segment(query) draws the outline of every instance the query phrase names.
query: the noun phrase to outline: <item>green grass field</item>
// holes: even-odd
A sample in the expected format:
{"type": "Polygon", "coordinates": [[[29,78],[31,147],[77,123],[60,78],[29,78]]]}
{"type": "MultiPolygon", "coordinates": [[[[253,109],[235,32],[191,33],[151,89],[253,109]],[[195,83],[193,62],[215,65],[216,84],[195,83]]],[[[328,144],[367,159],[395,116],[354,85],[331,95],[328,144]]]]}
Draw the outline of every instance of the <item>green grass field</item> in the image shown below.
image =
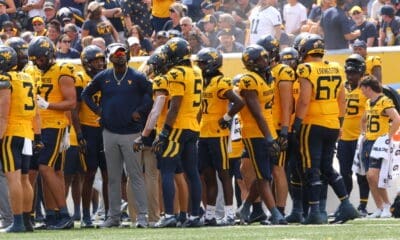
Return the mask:
{"type": "Polygon", "coordinates": [[[220,227],[208,227],[193,229],[142,229],[128,228],[98,229],[82,230],[78,228],[73,230],[59,231],[51,231],[43,230],[32,233],[16,234],[0,234],[0,239],[30,239],[73,240],[75,239],[80,240],[88,239],[92,240],[111,239],[115,239],[122,240],[127,239],[131,240],[142,239],[150,240],[154,239],[173,240],[190,240],[195,239],[204,240],[208,239],[217,240],[221,239],[226,240],[236,239],[240,240],[273,239],[311,239],[324,239],[339,240],[346,239],[357,240],[372,239],[376,240],[381,239],[400,239],[400,220],[395,219],[383,220],[374,220],[358,219],[342,225],[333,225],[305,226],[301,225],[279,226],[264,226],[256,224],[248,226],[220,227]]]}

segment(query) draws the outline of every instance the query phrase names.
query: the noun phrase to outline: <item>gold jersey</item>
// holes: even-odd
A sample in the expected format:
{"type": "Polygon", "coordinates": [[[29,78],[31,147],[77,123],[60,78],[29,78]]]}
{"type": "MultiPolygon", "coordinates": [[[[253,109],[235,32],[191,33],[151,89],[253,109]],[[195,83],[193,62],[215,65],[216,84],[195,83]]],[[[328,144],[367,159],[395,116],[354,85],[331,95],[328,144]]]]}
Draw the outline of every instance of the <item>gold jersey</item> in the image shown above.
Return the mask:
{"type": "Polygon", "coordinates": [[[372,70],[373,68],[378,66],[382,66],[382,62],[380,57],[378,56],[367,56],[366,60],[365,61],[366,65],[366,69],[365,74],[368,75],[372,75],[372,70]]]}
{"type": "MultiPolygon", "coordinates": [[[[153,92],[160,91],[164,91],[168,93],[169,92],[168,81],[167,77],[163,75],[159,75],[154,78],[152,84],[153,92]]],[[[167,95],[164,104],[163,108],[157,120],[156,129],[157,127],[157,132],[161,132],[162,128],[163,128],[168,110],[169,102],[169,95],[167,95]]],[[[152,99],[155,100],[155,99],[156,98],[152,99]]]]}
{"type": "Polygon", "coordinates": [[[7,126],[5,136],[16,136],[26,138],[33,140],[34,137],[33,126],[32,122],[36,112],[36,108],[35,101],[36,91],[34,82],[31,76],[25,73],[12,71],[13,72],[8,72],[9,78],[11,85],[11,103],[9,113],[9,117],[7,126]]]}
{"type": "Polygon", "coordinates": [[[312,89],[311,98],[307,113],[303,121],[304,124],[312,124],[334,129],[339,129],[339,105],[337,99],[340,91],[344,86],[344,81],[345,77],[344,70],[338,63],[334,62],[323,61],[321,62],[312,62],[300,64],[297,69],[297,73],[300,78],[308,79],[312,85],[312,89]]]}
{"type": "Polygon", "coordinates": [[[168,79],[169,83],[169,93],[171,98],[175,96],[181,96],[183,97],[181,105],[175,122],[172,128],[179,129],[189,129],[193,131],[200,131],[200,126],[197,120],[197,116],[200,110],[201,104],[201,97],[203,82],[201,71],[198,67],[176,66],[171,69],[167,74],[168,79]]]}
{"type": "Polygon", "coordinates": [[[231,80],[220,75],[212,78],[207,86],[203,86],[202,99],[201,97],[202,107],[202,116],[200,126],[200,137],[206,138],[207,137],[220,137],[229,135],[229,129],[221,129],[217,121],[222,118],[224,114],[228,112],[229,106],[229,100],[223,96],[228,90],[232,90],[232,84],[231,80]]]}
{"type": "MultiPolygon", "coordinates": [[[[49,70],[42,74],[41,79],[41,86],[39,87],[38,94],[47,101],[51,103],[60,102],[63,100],[63,97],[60,90],[59,79],[62,76],[67,76],[71,77],[75,79],[74,74],[74,68],[72,64],[66,63],[61,63],[57,62],[51,66],[49,70]]],[[[67,120],[64,114],[64,111],[45,109],[41,109],[40,112],[42,128],[65,128],[67,124],[67,120]]]]}
{"type": "Polygon", "coordinates": [[[343,123],[342,130],[341,140],[351,141],[352,140],[357,140],[361,132],[361,119],[365,111],[365,106],[367,99],[362,93],[360,88],[357,88],[351,91],[346,90],[346,112],[343,123]]]}
{"type": "Polygon", "coordinates": [[[41,71],[34,65],[30,62],[31,63],[28,63],[22,71],[23,72],[31,76],[35,85],[36,91],[41,85],[41,71]]]}
{"type": "MultiPolygon", "coordinates": [[[[272,107],[274,99],[274,81],[269,84],[260,76],[254,72],[246,71],[242,76],[239,82],[239,87],[240,91],[245,90],[255,90],[257,93],[261,111],[262,111],[262,114],[266,120],[269,129],[273,138],[277,138],[276,129],[275,131],[274,124],[272,114],[272,107]]],[[[252,115],[247,105],[245,105],[240,112],[241,119],[242,123],[242,138],[261,138],[265,137],[259,128],[256,121],[252,115]]]]}
{"type": "MultiPolygon", "coordinates": [[[[272,107],[272,111],[274,122],[274,126],[277,130],[281,128],[281,113],[282,115],[279,87],[280,82],[287,81],[289,81],[293,83],[296,79],[296,75],[294,71],[290,66],[283,64],[279,64],[275,66],[274,66],[271,71],[272,75],[273,76],[275,81],[274,96],[274,103],[272,107]]],[[[294,99],[292,100],[287,100],[289,101],[293,101],[294,104],[294,99]]]]}
{"type": "Polygon", "coordinates": [[[381,136],[387,134],[389,131],[390,123],[389,125],[390,118],[383,112],[387,109],[395,107],[392,100],[382,94],[375,103],[371,103],[369,98],[367,101],[365,110],[367,119],[367,126],[365,136],[367,140],[375,140],[381,136]]]}
{"type": "MultiPolygon", "coordinates": [[[[85,101],[81,101],[80,106],[79,116],[80,122],[81,124],[93,127],[100,127],[99,120],[98,122],[99,117],[88,107],[85,101]]],[[[78,72],[76,75],[76,82],[75,86],[85,88],[91,81],[92,80],[90,76],[85,73],[87,72],[81,71],[83,72],[78,72]]],[[[99,91],[92,96],[93,101],[99,106],[101,95],[100,91],[99,91]]]]}
{"type": "Polygon", "coordinates": [[[169,8],[172,3],[174,3],[174,1],[172,0],[153,0],[152,3],[152,15],[159,18],[169,18],[169,8]]]}

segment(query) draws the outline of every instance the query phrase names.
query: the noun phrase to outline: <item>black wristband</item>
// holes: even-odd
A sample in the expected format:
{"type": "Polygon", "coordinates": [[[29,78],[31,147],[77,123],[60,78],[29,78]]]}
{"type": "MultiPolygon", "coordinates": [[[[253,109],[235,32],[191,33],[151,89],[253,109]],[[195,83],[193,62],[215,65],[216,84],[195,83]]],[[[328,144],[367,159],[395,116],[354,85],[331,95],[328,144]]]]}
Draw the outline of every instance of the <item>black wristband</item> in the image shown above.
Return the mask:
{"type": "Polygon", "coordinates": [[[77,139],[79,140],[84,139],[82,132],[81,132],[77,134],[77,139]]]}
{"type": "Polygon", "coordinates": [[[172,127],[166,124],[164,124],[164,126],[160,134],[165,135],[163,136],[168,137],[170,134],[172,130],[172,127]]]}
{"type": "Polygon", "coordinates": [[[283,126],[282,128],[281,126],[280,135],[283,136],[287,136],[288,134],[288,126],[283,126]]]}
{"type": "Polygon", "coordinates": [[[34,141],[41,141],[42,139],[41,134],[34,134],[34,141]]]}
{"type": "Polygon", "coordinates": [[[300,118],[296,117],[294,121],[292,131],[297,131],[299,130],[303,120],[300,118]]]}

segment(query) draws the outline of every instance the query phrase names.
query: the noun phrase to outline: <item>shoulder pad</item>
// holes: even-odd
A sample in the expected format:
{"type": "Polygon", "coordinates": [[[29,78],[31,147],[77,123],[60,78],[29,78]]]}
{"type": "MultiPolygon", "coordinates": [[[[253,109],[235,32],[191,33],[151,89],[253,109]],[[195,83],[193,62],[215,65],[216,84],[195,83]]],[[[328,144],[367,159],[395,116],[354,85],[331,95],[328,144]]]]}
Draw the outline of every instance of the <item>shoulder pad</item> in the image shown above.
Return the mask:
{"type": "Polygon", "coordinates": [[[311,73],[311,67],[310,65],[305,63],[306,64],[301,64],[297,67],[297,71],[296,71],[299,77],[306,78],[308,78],[311,73]]]}
{"type": "Polygon", "coordinates": [[[60,66],[60,75],[65,75],[70,76],[74,78],[75,66],[73,64],[69,63],[61,63],[60,66]]]}
{"type": "Polygon", "coordinates": [[[242,89],[251,89],[255,88],[258,84],[256,78],[248,74],[244,74],[240,79],[239,83],[239,87],[242,89]]]}

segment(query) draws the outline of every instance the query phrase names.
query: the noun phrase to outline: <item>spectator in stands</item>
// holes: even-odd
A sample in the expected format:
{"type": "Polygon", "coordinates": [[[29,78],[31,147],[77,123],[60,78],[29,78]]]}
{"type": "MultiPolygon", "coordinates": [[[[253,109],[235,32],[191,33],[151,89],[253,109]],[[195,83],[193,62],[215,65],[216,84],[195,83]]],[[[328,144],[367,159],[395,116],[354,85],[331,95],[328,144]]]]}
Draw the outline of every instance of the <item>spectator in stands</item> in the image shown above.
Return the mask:
{"type": "Polygon", "coordinates": [[[119,36],[117,32],[110,22],[103,17],[102,12],[102,4],[95,1],[89,3],[88,8],[88,13],[87,18],[84,22],[82,26],[82,31],[81,36],[84,37],[88,35],[92,35],[94,37],[103,37],[106,42],[106,46],[114,42],[119,42],[119,36]]]}
{"type": "Polygon", "coordinates": [[[218,24],[218,29],[220,30],[224,29],[228,29],[233,33],[235,37],[235,41],[240,43],[243,44],[245,39],[244,31],[239,28],[235,26],[235,21],[232,15],[227,13],[222,13],[224,14],[219,15],[218,24]]]}
{"type": "Polygon", "coordinates": [[[150,18],[151,16],[149,9],[149,5],[145,1],[139,0],[123,0],[122,3],[122,9],[125,22],[126,29],[129,30],[134,24],[139,25],[142,30],[143,30],[144,36],[149,37],[152,35],[153,29],[150,18]]]}
{"type": "Polygon", "coordinates": [[[203,48],[202,44],[202,40],[201,36],[195,31],[193,30],[188,33],[187,40],[188,41],[191,48],[191,50],[192,54],[196,54],[203,48]]]}
{"type": "Polygon", "coordinates": [[[49,23],[52,20],[56,18],[56,15],[57,11],[53,2],[47,1],[46,1],[43,6],[44,12],[45,24],[49,23]]]}
{"type": "Polygon", "coordinates": [[[156,48],[163,45],[169,40],[168,33],[166,31],[160,30],[162,31],[157,32],[156,37],[154,43],[154,48],[156,48]]]}
{"type": "Polygon", "coordinates": [[[151,11],[152,18],[151,19],[151,23],[156,35],[159,31],[163,30],[163,28],[167,21],[170,20],[170,15],[169,10],[170,6],[174,3],[174,0],[152,0],[151,3],[152,4],[151,11]]]}
{"type": "Polygon", "coordinates": [[[379,46],[388,46],[399,45],[398,36],[400,25],[400,17],[395,16],[394,8],[392,6],[388,5],[384,5],[381,9],[380,13],[382,18],[382,21],[380,26],[379,35],[379,46]]]}
{"type": "Polygon", "coordinates": [[[205,46],[216,48],[219,44],[218,38],[217,37],[217,33],[218,33],[216,28],[217,22],[217,18],[212,15],[207,15],[200,21],[199,25],[200,24],[204,30],[205,36],[208,38],[209,44],[205,44],[205,46]]]}
{"type": "Polygon", "coordinates": [[[204,16],[208,15],[212,15],[217,18],[219,17],[220,12],[216,12],[216,9],[215,4],[214,4],[208,0],[206,0],[202,2],[200,6],[201,6],[201,10],[204,16]]]}
{"type": "Polygon", "coordinates": [[[315,5],[310,11],[309,15],[308,16],[308,21],[306,25],[303,25],[301,32],[304,32],[317,33],[320,20],[324,11],[333,6],[334,6],[334,4],[333,0],[321,0],[319,5],[315,5]]]}
{"type": "Polygon", "coordinates": [[[371,75],[375,76],[378,80],[380,82],[382,82],[382,62],[380,57],[378,56],[374,56],[368,55],[367,50],[367,45],[365,41],[356,39],[352,46],[353,50],[353,54],[354,53],[361,55],[365,60],[366,67],[365,74],[366,75],[371,75]]]}
{"type": "Polygon", "coordinates": [[[12,14],[16,13],[17,9],[16,8],[15,0],[4,0],[5,4],[6,2],[6,8],[7,6],[6,10],[7,14],[12,14]]]}
{"type": "Polygon", "coordinates": [[[207,46],[210,44],[210,43],[206,35],[193,23],[191,18],[187,16],[180,18],[180,24],[182,31],[182,36],[187,40],[189,40],[190,34],[193,30],[195,32],[198,37],[200,37],[201,41],[201,43],[207,46]]]}
{"type": "Polygon", "coordinates": [[[21,38],[28,44],[30,43],[33,38],[34,37],[32,32],[28,31],[25,31],[21,33],[21,38]]]}
{"type": "Polygon", "coordinates": [[[131,57],[140,56],[148,56],[148,53],[142,49],[139,39],[136,37],[135,37],[132,36],[127,39],[128,47],[129,45],[130,55],[131,57]]]}
{"type": "Polygon", "coordinates": [[[3,22],[8,21],[10,20],[9,16],[6,11],[6,7],[7,7],[6,3],[4,1],[0,1],[0,26],[2,26],[3,22]]]}
{"type": "Polygon", "coordinates": [[[91,45],[94,38],[92,37],[94,36],[89,35],[88,36],[82,37],[81,44],[82,49],[89,45],[91,45]]]}
{"type": "MultiPolygon", "coordinates": [[[[120,3],[120,1],[114,0],[99,0],[99,2],[104,3],[103,8],[103,14],[111,23],[114,27],[115,29],[118,33],[120,42],[124,42],[125,38],[125,29],[123,21],[125,21],[125,17],[123,15],[122,9],[120,3]]],[[[127,17],[127,20],[130,20],[130,17],[127,17]]],[[[145,17],[142,21],[146,21],[145,17]]]]}
{"type": "Polygon", "coordinates": [[[180,19],[186,15],[185,12],[186,12],[185,7],[183,4],[176,2],[172,4],[171,5],[169,9],[170,15],[170,20],[167,21],[163,27],[163,30],[167,30],[174,29],[180,31],[182,30],[180,26],[180,19]]]}
{"type": "Polygon", "coordinates": [[[84,12],[84,8],[86,3],[90,1],[84,0],[72,0],[74,1],[68,0],[54,0],[55,6],[58,8],[56,9],[60,9],[64,7],[73,8],[77,9],[82,13],[84,12]]]}
{"type": "Polygon", "coordinates": [[[236,26],[244,30],[246,29],[249,24],[248,18],[250,14],[251,10],[255,7],[254,3],[253,5],[250,0],[236,0],[236,5],[234,9],[234,11],[232,11],[232,15],[235,20],[236,24],[236,26]]]}
{"type": "Polygon", "coordinates": [[[343,9],[344,4],[346,0],[336,0],[337,5],[326,10],[323,15],[320,22],[320,31],[323,32],[325,44],[325,48],[328,50],[341,49],[345,49],[349,48],[348,41],[355,39],[361,35],[361,31],[359,30],[351,31],[351,27],[352,23],[347,17],[347,16],[343,9]]]}
{"type": "Polygon", "coordinates": [[[77,26],[73,23],[69,23],[64,26],[63,33],[67,34],[71,41],[71,45],[70,46],[80,52],[82,51],[81,41],[81,37],[77,26]]]}
{"type": "Polygon", "coordinates": [[[297,1],[299,0],[288,0],[288,3],[284,5],[283,12],[283,17],[285,24],[285,32],[288,34],[293,36],[299,34],[302,26],[307,23],[307,9],[302,4],[297,1]]]}
{"type": "Polygon", "coordinates": [[[9,21],[6,21],[2,23],[2,28],[1,32],[7,34],[8,38],[18,36],[19,34],[19,32],[17,28],[15,28],[13,22],[9,21]]]}
{"type": "Polygon", "coordinates": [[[282,22],[281,14],[274,6],[276,0],[259,0],[257,5],[251,12],[249,18],[250,23],[249,44],[255,44],[258,39],[265,35],[269,35],[273,36],[277,39],[281,39],[280,38],[282,30],[281,28],[282,22]]]}
{"type": "Polygon", "coordinates": [[[230,14],[234,11],[236,3],[235,0],[224,0],[222,3],[221,7],[218,10],[218,11],[230,14]]]}
{"type": "Polygon", "coordinates": [[[61,34],[61,26],[60,22],[54,19],[48,24],[47,25],[47,32],[46,36],[55,43],[56,45],[59,40],[59,38],[61,34]]]}
{"type": "Polygon", "coordinates": [[[378,32],[376,26],[371,22],[366,20],[366,18],[361,7],[357,6],[354,6],[349,12],[355,24],[351,27],[351,31],[354,31],[358,29],[360,30],[361,34],[358,38],[359,40],[363,40],[367,45],[368,47],[377,46],[378,32]]]}
{"type": "Polygon", "coordinates": [[[217,36],[219,40],[220,44],[219,45],[216,49],[220,52],[223,53],[242,52],[244,51],[244,47],[242,44],[235,41],[235,37],[233,33],[230,29],[222,29],[224,30],[220,30],[217,36]]]}
{"type": "Polygon", "coordinates": [[[391,0],[391,3],[395,10],[395,14],[396,16],[400,16],[400,0],[391,0]]]}
{"type": "Polygon", "coordinates": [[[91,44],[98,46],[98,47],[104,51],[106,50],[106,47],[104,39],[100,37],[96,37],[98,38],[93,38],[91,42],[91,44]]]}
{"type": "Polygon", "coordinates": [[[130,30],[129,32],[129,36],[135,37],[139,39],[140,45],[142,50],[149,54],[153,51],[153,47],[151,42],[148,37],[145,36],[140,26],[138,25],[133,25],[130,30]]]}
{"type": "Polygon", "coordinates": [[[29,20],[27,28],[30,30],[32,30],[33,19],[37,16],[43,17],[44,15],[43,7],[45,0],[27,0],[25,4],[21,7],[21,11],[22,10],[28,14],[30,20],[29,20]]]}
{"type": "Polygon", "coordinates": [[[47,29],[45,27],[45,22],[43,18],[39,16],[32,18],[33,32],[34,30],[34,36],[43,36],[47,35],[47,29]]]}
{"type": "Polygon", "coordinates": [[[371,11],[369,15],[373,21],[374,20],[377,23],[379,23],[380,19],[381,9],[385,4],[385,1],[387,0],[376,0],[372,3],[371,10],[371,11]]]}

